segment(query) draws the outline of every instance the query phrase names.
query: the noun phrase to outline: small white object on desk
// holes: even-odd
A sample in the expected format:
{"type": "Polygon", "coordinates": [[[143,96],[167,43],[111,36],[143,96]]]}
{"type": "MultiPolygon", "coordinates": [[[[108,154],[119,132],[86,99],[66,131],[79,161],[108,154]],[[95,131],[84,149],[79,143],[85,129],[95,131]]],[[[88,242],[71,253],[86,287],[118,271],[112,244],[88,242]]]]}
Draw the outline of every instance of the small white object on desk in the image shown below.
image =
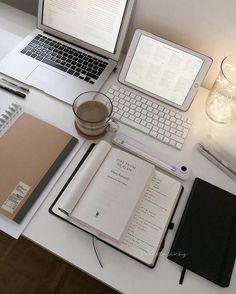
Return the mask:
{"type": "Polygon", "coordinates": [[[155,150],[135,139],[123,133],[118,132],[113,138],[112,141],[114,144],[146,160],[152,163],[156,166],[173,175],[183,180],[185,180],[189,178],[191,171],[186,165],[172,162],[165,160],[162,159],[162,155],[155,149],[155,150]]]}
{"type": "Polygon", "coordinates": [[[222,149],[214,143],[214,147],[208,142],[201,142],[197,144],[197,147],[198,151],[219,168],[225,173],[233,179],[236,180],[236,165],[232,158],[229,158],[229,154],[226,154],[225,150],[222,149]]]}

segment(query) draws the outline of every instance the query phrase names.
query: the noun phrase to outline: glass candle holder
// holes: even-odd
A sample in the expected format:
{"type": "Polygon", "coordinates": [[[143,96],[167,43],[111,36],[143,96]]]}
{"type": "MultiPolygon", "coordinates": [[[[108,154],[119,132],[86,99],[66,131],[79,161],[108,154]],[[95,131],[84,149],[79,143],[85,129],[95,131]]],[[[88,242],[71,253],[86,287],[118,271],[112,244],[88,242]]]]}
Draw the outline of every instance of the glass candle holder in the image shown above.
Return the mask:
{"type": "Polygon", "coordinates": [[[206,101],[206,112],[209,117],[214,121],[220,123],[227,123],[231,121],[236,118],[236,56],[228,56],[222,61],[221,65],[221,69],[219,74],[210,92],[206,101]]]}

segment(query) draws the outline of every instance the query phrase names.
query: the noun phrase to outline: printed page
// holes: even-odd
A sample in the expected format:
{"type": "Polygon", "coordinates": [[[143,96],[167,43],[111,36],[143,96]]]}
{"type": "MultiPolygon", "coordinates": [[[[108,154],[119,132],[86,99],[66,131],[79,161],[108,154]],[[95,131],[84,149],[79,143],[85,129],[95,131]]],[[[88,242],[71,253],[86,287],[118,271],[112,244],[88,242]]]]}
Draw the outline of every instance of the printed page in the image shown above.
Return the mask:
{"type": "Polygon", "coordinates": [[[86,190],[83,196],[70,216],[87,226],[95,228],[101,238],[104,236],[120,242],[133,215],[136,209],[140,199],[144,192],[152,177],[154,169],[153,165],[123,151],[113,148],[112,149],[107,156],[98,172],[86,190]]]}
{"type": "Polygon", "coordinates": [[[90,44],[111,52],[114,52],[123,17],[127,1],[128,0],[45,0],[43,12],[43,24],[81,40],[90,44]]]}
{"type": "Polygon", "coordinates": [[[61,200],[60,202],[59,209],[67,215],[71,214],[76,205],[83,195],[83,194],[101,166],[104,160],[111,149],[111,145],[105,141],[101,141],[92,152],[84,164],[77,172],[61,196],[61,200]]]}
{"type": "Polygon", "coordinates": [[[181,191],[181,186],[180,182],[165,175],[157,171],[156,171],[151,183],[140,203],[129,227],[126,235],[122,243],[118,248],[135,257],[150,265],[153,263],[160,247],[174,209],[181,191]]]}

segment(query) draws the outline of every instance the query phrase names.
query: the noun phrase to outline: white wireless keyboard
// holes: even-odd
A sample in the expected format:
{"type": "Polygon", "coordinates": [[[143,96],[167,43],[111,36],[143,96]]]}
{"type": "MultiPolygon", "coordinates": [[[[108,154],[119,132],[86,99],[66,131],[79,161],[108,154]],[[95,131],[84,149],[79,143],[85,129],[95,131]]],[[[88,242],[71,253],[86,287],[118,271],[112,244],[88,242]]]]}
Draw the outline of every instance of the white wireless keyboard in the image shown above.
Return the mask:
{"type": "Polygon", "coordinates": [[[137,94],[120,86],[113,84],[109,89],[106,95],[110,98],[113,104],[113,116],[116,120],[144,133],[168,145],[180,150],[182,147],[192,124],[191,120],[172,110],[137,94]]]}

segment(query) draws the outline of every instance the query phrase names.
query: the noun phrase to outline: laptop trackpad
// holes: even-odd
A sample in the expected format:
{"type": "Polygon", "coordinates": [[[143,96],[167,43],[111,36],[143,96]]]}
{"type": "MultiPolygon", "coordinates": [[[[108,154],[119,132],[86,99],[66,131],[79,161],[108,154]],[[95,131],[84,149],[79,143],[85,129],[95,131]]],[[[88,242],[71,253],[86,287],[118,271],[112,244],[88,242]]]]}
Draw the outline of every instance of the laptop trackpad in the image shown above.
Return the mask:
{"type": "Polygon", "coordinates": [[[58,86],[59,84],[60,86],[67,77],[61,74],[47,68],[39,65],[28,77],[26,80],[28,83],[42,90],[46,90],[45,91],[52,89],[56,89],[58,86]]]}

